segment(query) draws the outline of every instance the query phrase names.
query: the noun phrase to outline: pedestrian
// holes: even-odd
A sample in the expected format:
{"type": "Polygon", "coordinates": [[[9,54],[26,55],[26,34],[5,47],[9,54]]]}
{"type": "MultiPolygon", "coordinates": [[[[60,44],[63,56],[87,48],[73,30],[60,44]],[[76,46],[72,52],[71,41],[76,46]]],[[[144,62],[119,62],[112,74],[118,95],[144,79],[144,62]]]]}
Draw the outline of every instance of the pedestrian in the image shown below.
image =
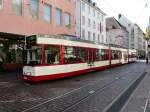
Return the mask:
{"type": "Polygon", "coordinates": [[[1,56],[0,57],[0,71],[4,70],[3,69],[4,58],[1,56]]]}
{"type": "Polygon", "coordinates": [[[148,59],[148,55],[146,58],[146,63],[147,65],[149,60],[148,59]]]}

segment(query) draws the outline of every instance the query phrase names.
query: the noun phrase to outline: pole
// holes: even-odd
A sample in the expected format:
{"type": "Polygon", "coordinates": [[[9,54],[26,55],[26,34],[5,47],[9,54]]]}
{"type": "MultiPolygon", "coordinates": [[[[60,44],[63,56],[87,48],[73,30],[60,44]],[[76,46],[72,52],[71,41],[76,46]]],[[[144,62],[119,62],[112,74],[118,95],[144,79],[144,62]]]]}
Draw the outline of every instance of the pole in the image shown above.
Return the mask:
{"type": "Polygon", "coordinates": [[[80,1],[80,40],[81,38],[81,4],[82,4],[81,0],[80,1]]]}

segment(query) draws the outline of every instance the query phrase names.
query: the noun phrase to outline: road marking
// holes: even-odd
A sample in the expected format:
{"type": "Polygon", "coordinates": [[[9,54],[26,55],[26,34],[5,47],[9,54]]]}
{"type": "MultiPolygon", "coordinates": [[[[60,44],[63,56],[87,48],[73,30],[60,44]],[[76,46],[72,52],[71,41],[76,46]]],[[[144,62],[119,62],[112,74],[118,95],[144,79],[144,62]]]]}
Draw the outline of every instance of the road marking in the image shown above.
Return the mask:
{"type": "Polygon", "coordinates": [[[31,101],[35,101],[43,99],[41,98],[27,98],[29,99],[26,99],[20,100],[24,102],[31,101]]]}
{"type": "Polygon", "coordinates": [[[91,94],[92,94],[96,91],[92,90],[88,92],[90,93],[91,94]]]}
{"type": "Polygon", "coordinates": [[[146,110],[148,103],[150,95],[150,90],[148,94],[148,95],[144,108],[144,112],[146,112],[146,110]]]}
{"type": "Polygon", "coordinates": [[[16,101],[17,100],[8,100],[4,101],[0,101],[2,103],[12,103],[16,101]]]}

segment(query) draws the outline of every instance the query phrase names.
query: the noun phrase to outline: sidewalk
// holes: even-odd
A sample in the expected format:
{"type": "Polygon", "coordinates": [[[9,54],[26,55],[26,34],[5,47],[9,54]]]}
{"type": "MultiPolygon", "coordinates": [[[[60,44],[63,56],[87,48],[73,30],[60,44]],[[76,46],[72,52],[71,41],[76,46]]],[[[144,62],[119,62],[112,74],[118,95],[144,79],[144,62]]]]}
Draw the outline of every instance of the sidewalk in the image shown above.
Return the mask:
{"type": "Polygon", "coordinates": [[[130,97],[129,99],[122,109],[121,112],[150,112],[150,68],[149,70],[150,66],[150,65],[147,65],[146,71],[147,73],[145,77],[142,81],[138,86],[130,97]]]}

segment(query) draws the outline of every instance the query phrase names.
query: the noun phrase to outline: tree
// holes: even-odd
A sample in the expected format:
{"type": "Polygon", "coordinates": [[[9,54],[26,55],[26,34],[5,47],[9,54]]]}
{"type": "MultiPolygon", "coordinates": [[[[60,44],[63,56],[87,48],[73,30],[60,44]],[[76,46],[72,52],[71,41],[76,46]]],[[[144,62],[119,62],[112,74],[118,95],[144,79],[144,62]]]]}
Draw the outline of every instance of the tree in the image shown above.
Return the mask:
{"type": "Polygon", "coordinates": [[[146,37],[145,37],[148,42],[150,39],[150,29],[149,27],[146,31],[146,37]]]}

